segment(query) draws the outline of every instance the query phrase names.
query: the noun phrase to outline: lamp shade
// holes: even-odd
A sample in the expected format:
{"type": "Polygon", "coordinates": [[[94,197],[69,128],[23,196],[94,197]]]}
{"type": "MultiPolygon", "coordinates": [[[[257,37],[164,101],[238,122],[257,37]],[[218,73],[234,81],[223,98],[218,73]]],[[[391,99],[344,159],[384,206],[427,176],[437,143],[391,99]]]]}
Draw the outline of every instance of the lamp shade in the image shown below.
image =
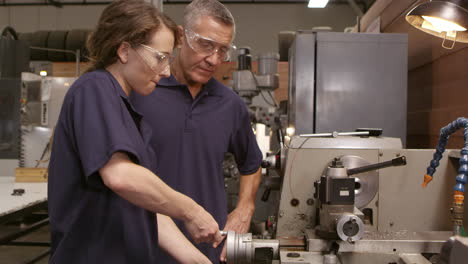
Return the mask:
{"type": "Polygon", "coordinates": [[[412,9],[406,16],[406,21],[415,27],[429,34],[451,41],[468,43],[468,0],[436,0],[424,3],[423,3],[412,9]]]}

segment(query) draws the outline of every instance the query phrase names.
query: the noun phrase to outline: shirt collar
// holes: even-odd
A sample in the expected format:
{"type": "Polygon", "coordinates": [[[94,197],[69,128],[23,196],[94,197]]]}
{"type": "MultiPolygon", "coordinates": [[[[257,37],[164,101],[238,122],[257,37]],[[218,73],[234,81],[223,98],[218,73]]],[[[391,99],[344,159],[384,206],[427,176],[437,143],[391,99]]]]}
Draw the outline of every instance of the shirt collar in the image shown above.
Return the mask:
{"type": "MultiPolygon", "coordinates": [[[[207,93],[209,95],[220,96],[224,95],[223,94],[220,88],[223,85],[214,78],[210,78],[210,79],[204,86],[201,92],[207,93]]],[[[171,87],[176,87],[185,86],[185,85],[180,83],[176,80],[175,76],[171,74],[168,78],[163,78],[159,80],[158,85],[158,86],[171,87]]]]}
{"type": "Polygon", "coordinates": [[[136,110],[130,101],[128,96],[127,95],[124,91],[124,90],[115,78],[111,73],[104,69],[103,71],[106,73],[113,84],[113,86],[117,95],[118,95],[130,106],[131,110],[141,116],[142,116],[142,114],[136,110]]]}

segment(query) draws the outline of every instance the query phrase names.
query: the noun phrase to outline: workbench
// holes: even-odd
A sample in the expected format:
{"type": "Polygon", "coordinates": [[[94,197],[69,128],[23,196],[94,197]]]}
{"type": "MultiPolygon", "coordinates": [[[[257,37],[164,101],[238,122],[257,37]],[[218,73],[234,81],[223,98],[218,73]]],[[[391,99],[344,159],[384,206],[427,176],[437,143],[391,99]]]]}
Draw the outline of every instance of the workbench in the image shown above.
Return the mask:
{"type": "Polygon", "coordinates": [[[19,183],[15,182],[15,177],[11,176],[0,177],[0,225],[9,221],[9,220],[46,206],[47,202],[47,182],[35,183],[19,183]],[[24,193],[21,195],[11,195],[15,189],[24,189],[24,193]]]}
{"type": "MultiPolygon", "coordinates": [[[[15,182],[15,177],[11,176],[0,176],[0,227],[9,222],[22,218],[35,212],[47,209],[47,182],[29,183],[15,182]],[[17,195],[12,195],[14,193],[17,195]]],[[[50,242],[37,242],[15,241],[15,240],[49,224],[49,218],[47,217],[16,231],[0,236],[0,245],[19,246],[33,246],[46,247],[47,249],[41,254],[25,263],[35,263],[50,254],[50,242]]]]}

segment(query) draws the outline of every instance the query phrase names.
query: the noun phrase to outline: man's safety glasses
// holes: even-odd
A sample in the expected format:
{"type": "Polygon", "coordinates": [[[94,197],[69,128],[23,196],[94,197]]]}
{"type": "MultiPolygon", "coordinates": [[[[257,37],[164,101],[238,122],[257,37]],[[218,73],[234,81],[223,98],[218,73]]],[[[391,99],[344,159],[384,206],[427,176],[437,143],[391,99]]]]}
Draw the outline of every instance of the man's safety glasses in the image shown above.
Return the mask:
{"type": "Polygon", "coordinates": [[[229,61],[234,53],[236,47],[230,43],[229,45],[223,44],[209,38],[203,36],[189,29],[185,29],[185,35],[188,43],[191,49],[200,54],[204,56],[210,56],[216,53],[224,61],[229,61]]]}

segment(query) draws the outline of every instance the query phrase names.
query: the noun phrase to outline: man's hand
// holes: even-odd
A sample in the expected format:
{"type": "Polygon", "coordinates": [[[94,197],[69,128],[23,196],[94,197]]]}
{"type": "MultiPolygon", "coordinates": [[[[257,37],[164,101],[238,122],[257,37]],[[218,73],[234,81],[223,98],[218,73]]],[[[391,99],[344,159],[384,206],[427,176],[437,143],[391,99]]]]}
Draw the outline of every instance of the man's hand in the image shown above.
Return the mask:
{"type": "Polygon", "coordinates": [[[211,242],[217,246],[223,239],[219,231],[219,227],[217,223],[212,216],[201,207],[198,207],[194,213],[184,222],[186,230],[188,231],[193,239],[196,243],[207,242],[211,242]]]}
{"type": "MultiPolygon", "coordinates": [[[[239,188],[239,199],[236,208],[228,216],[226,224],[223,230],[226,231],[231,230],[237,233],[247,233],[249,229],[251,220],[255,209],[255,203],[256,193],[258,189],[261,179],[261,175],[262,169],[258,168],[256,172],[246,175],[241,175],[240,179],[239,188]]],[[[225,244],[220,257],[220,261],[226,261],[226,255],[227,253],[225,244]]]]}
{"type": "MultiPolygon", "coordinates": [[[[254,210],[254,205],[249,205],[251,206],[246,206],[238,207],[229,214],[227,220],[226,224],[223,230],[227,231],[231,230],[241,234],[247,233],[250,227],[251,218],[252,218],[254,210]]],[[[222,262],[226,261],[227,250],[226,248],[226,244],[225,242],[220,258],[222,262]]]]}

